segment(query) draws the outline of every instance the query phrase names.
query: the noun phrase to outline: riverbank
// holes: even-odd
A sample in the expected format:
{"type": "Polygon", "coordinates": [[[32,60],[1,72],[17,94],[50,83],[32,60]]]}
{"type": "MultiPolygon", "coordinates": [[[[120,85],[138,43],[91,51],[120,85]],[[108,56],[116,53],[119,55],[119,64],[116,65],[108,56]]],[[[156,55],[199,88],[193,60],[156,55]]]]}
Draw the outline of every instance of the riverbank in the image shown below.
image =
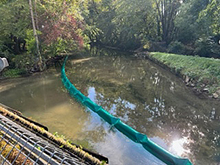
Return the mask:
{"type": "Polygon", "coordinates": [[[58,67],[56,66],[61,67],[62,65],[62,60],[64,59],[65,55],[73,55],[71,54],[62,54],[64,55],[54,56],[47,59],[46,60],[44,65],[44,69],[42,71],[38,68],[36,67],[28,68],[22,67],[24,68],[5,68],[0,74],[0,79],[15,78],[24,77],[32,75],[34,73],[38,73],[44,71],[53,66],[58,67]]]}
{"type": "Polygon", "coordinates": [[[14,78],[25,77],[31,74],[27,73],[27,71],[23,69],[9,69],[7,68],[3,70],[1,74],[0,72],[0,79],[14,78]]]}
{"type": "MultiPolygon", "coordinates": [[[[216,99],[220,99],[220,61],[219,59],[199,57],[200,56],[190,56],[174,54],[155,52],[147,53],[149,52],[140,52],[135,55],[135,56],[143,58],[147,57],[148,58],[163,67],[164,67],[183,79],[183,80],[187,86],[192,87],[194,92],[195,91],[197,95],[205,94],[205,95],[216,99]]],[[[0,78],[1,79],[13,78],[24,77],[25,77],[31,74],[29,72],[28,74],[25,70],[19,69],[7,69],[1,73],[0,78]]]]}
{"type": "Polygon", "coordinates": [[[174,54],[155,52],[148,53],[144,52],[140,53],[138,53],[138,56],[146,57],[155,62],[163,67],[167,68],[172,72],[183,79],[183,80],[187,86],[192,87],[196,94],[204,94],[208,96],[213,98],[218,99],[220,98],[220,60],[218,59],[211,58],[207,58],[195,56],[190,56],[174,54]]]}

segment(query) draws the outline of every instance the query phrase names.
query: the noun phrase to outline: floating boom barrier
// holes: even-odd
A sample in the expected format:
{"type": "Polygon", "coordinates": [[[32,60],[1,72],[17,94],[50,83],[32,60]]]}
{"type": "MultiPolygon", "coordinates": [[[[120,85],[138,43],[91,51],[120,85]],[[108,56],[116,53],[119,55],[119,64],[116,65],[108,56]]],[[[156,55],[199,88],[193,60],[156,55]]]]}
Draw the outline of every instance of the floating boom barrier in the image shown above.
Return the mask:
{"type": "Polygon", "coordinates": [[[170,153],[149,139],[148,138],[145,134],[140,133],[131,127],[122,122],[119,118],[115,117],[105,110],[103,108],[92,101],[87,97],[82,94],[70,81],[67,77],[65,73],[65,67],[68,56],[67,56],[64,61],[61,71],[61,76],[62,82],[65,87],[68,91],[71,97],[75,98],[77,100],[82,104],[90,109],[97,114],[108,123],[126,136],[133,141],[142,145],[144,149],[148,151],[149,152],[168,165],[192,165],[192,163],[188,159],[175,156],[170,153]]]}

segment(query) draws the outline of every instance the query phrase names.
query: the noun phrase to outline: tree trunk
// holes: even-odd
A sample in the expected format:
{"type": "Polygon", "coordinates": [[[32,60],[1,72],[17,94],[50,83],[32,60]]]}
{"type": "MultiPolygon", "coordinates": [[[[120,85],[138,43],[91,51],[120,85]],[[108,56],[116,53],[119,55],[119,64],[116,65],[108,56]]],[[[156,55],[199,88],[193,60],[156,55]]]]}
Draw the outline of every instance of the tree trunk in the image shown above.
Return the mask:
{"type": "Polygon", "coordinates": [[[35,19],[36,29],[39,30],[38,18],[36,6],[37,6],[37,4],[36,0],[34,0],[34,9],[35,19]]]}
{"type": "Polygon", "coordinates": [[[180,6],[181,5],[180,0],[159,0],[157,1],[156,2],[156,7],[158,15],[157,16],[158,34],[158,36],[162,38],[162,41],[166,42],[166,44],[168,44],[172,41],[174,33],[174,21],[177,13],[180,6]]]}
{"type": "Polygon", "coordinates": [[[39,47],[39,41],[36,29],[35,21],[34,16],[32,4],[32,0],[29,0],[29,4],[31,17],[32,21],[33,28],[33,32],[35,37],[36,42],[37,56],[39,58],[37,64],[38,62],[39,70],[42,71],[43,69],[42,59],[39,47]]]}

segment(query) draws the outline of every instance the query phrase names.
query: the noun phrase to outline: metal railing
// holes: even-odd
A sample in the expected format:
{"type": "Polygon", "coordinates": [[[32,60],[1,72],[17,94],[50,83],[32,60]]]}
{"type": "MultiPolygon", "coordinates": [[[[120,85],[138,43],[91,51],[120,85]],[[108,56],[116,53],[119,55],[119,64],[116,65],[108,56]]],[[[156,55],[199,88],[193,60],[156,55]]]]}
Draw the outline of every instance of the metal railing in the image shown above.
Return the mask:
{"type": "Polygon", "coordinates": [[[7,164],[5,165],[12,164],[27,165],[37,164],[41,165],[46,164],[56,165],[60,164],[73,165],[77,164],[78,165],[88,165],[89,163],[84,160],[76,155],[65,152],[63,150],[51,143],[50,143],[39,136],[22,127],[13,121],[10,120],[4,116],[0,114],[0,164],[7,164]]]}

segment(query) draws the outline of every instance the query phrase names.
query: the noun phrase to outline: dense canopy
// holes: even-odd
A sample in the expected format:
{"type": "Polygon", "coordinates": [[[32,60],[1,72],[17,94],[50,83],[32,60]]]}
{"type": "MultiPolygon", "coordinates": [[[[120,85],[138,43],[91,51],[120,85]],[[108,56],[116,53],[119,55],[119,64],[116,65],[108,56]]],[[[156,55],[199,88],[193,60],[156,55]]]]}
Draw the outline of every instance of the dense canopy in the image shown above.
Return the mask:
{"type": "Polygon", "coordinates": [[[168,52],[189,55],[195,55],[220,58],[220,0],[205,0],[203,1],[197,0],[129,0],[60,0],[2,0],[0,3],[0,15],[3,17],[0,20],[0,55],[8,58],[13,67],[24,68],[27,70],[33,68],[39,60],[39,55],[36,44],[37,40],[36,35],[39,39],[39,51],[42,55],[43,62],[50,57],[64,53],[71,53],[79,50],[83,47],[88,48],[95,45],[130,51],[138,51],[142,50],[168,52]],[[33,13],[33,20],[31,17],[31,8],[33,13]],[[34,32],[33,25],[38,33],[34,32]]]}

